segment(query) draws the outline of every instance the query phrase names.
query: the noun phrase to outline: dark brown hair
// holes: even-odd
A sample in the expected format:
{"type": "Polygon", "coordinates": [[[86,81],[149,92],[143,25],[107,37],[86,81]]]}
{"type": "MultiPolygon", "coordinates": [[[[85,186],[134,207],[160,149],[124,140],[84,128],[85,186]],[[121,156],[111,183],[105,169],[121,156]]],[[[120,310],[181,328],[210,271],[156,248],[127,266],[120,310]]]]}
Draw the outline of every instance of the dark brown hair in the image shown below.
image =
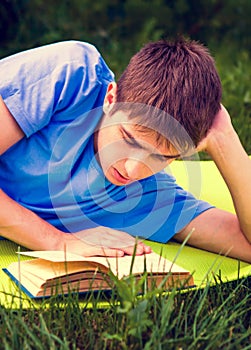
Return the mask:
{"type": "MultiPolygon", "coordinates": [[[[154,130],[159,130],[163,133],[165,129],[169,129],[168,135],[175,133],[175,130],[170,131],[170,117],[175,119],[186,131],[191,139],[195,147],[206,135],[212,124],[214,117],[220,108],[221,92],[221,84],[220,79],[216,70],[214,61],[206,47],[195,41],[180,38],[174,42],[163,40],[146,44],[141,50],[132,57],[127,67],[118,81],[117,86],[117,97],[118,106],[126,102],[130,105],[135,104],[139,106],[153,106],[163,113],[151,113],[151,117],[143,111],[140,115],[139,121],[148,127],[154,130]],[[168,115],[169,121],[166,120],[166,115],[168,115]]],[[[119,108],[115,103],[115,108],[112,112],[119,108]]],[[[180,138],[176,134],[175,138],[180,138]]],[[[177,125],[173,128],[178,129],[177,125]]],[[[179,140],[180,144],[184,141],[179,140]]],[[[135,110],[131,114],[135,114],[135,110]]]]}

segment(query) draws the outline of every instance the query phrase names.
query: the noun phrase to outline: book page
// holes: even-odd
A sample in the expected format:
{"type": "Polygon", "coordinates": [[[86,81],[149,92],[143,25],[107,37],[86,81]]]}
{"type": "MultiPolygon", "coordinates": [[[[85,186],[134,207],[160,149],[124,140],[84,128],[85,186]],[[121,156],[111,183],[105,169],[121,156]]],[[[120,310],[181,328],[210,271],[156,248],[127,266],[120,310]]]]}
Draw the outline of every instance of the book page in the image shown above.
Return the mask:
{"type": "MultiPolygon", "coordinates": [[[[32,257],[39,258],[53,262],[58,262],[85,261],[93,261],[93,257],[87,257],[81,256],[77,254],[72,253],[63,251],[53,251],[47,250],[49,251],[32,251],[16,252],[19,254],[32,257]]],[[[103,257],[101,257],[102,259],[103,261],[103,257]]]]}
{"type": "Polygon", "coordinates": [[[133,259],[132,274],[142,274],[145,270],[149,273],[161,273],[166,274],[171,272],[173,273],[186,274],[190,273],[188,271],[166,259],[155,253],[150,253],[150,254],[135,256],[134,258],[127,255],[121,258],[115,259],[117,258],[109,258],[108,260],[110,264],[110,268],[115,275],[118,275],[119,278],[129,275],[133,259]]]}
{"type": "MultiPolygon", "coordinates": [[[[126,255],[122,257],[85,257],[78,255],[61,251],[32,251],[30,252],[20,252],[20,254],[26,255],[43,259],[53,262],[85,262],[96,263],[104,266],[108,268],[116,275],[120,278],[124,276],[129,275],[131,266],[133,261],[132,273],[136,274],[144,272],[146,264],[146,270],[150,273],[169,273],[170,271],[173,273],[183,273],[187,274],[188,271],[155,253],[153,252],[149,254],[134,256],[126,255]]],[[[70,263],[69,266],[70,269],[70,263]]]]}
{"type": "Polygon", "coordinates": [[[38,258],[38,259],[29,260],[18,262],[14,262],[10,264],[6,270],[10,273],[13,278],[21,284],[21,286],[34,296],[36,296],[40,290],[43,285],[49,280],[72,274],[81,272],[85,273],[89,271],[93,277],[99,269],[105,273],[109,272],[107,267],[100,266],[96,263],[88,262],[57,262],[53,262],[46,260],[38,258]]]}

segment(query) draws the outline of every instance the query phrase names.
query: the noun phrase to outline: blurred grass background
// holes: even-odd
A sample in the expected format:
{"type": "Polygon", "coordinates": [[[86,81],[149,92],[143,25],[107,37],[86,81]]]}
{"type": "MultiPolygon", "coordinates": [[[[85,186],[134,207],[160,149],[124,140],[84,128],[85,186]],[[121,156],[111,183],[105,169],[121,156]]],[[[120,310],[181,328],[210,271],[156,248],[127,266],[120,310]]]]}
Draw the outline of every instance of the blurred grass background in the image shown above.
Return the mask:
{"type": "MultiPolygon", "coordinates": [[[[215,59],[223,86],[223,102],[229,111],[236,129],[247,152],[251,154],[251,25],[251,0],[176,0],[104,0],[100,1],[86,0],[0,0],[0,58],[23,50],[58,41],[73,39],[87,41],[97,46],[118,78],[132,55],[136,52],[148,41],[174,37],[179,33],[207,45],[215,59]]],[[[0,304],[0,349],[63,349],[190,349],[251,349],[251,323],[250,319],[251,301],[250,278],[227,284],[218,282],[214,288],[208,287],[195,293],[173,293],[163,296],[158,289],[138,298],[136,284],[123,281],[117,281],[117,289],[122,291],[121,295],[114,295],[109,300],[110,306],[102,311],[95,305],[90,309],[81,308],[77,296],[52,300],[49,305],[24,310],[21,305],[19,309],[7,309],[0,304]],[[128,287],[131,292],[128,298],[128,287]]]]}
{"type": "Polygon", "coordinates": [[[181,34],[207,45],[216,61],[223,85],[223,102],[229,111],[236,129],[247,152],[251,154],[251,44],[251,0],[243,0],[184,0],[102,0],[102,2],[89,0],[52,0],[48,2],[40,0],[1,0],[0,7],[0,57],[4,57],[22,50],[58,41],[73,39],[87,41],[97,46],[118,79],[132,55],[142,47],[146,42],[163,38],[171,38],[181,34]]]}

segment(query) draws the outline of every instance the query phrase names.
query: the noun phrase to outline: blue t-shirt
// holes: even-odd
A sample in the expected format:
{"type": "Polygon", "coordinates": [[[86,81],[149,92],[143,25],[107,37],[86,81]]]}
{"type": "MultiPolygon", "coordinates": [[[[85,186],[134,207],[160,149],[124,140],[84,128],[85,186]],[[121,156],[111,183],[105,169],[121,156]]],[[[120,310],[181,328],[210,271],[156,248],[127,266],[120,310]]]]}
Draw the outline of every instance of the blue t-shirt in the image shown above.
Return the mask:
{"type": "Polygon", "coordinates": [[[176,184],[175,179],[164,171],[145,179],[123,186],[115,186],[105,178],[101,168],[94,155],[93,134],[102,116],[102,106],[108,83],[114,80],[114,76],[95,47],[84,42],[69,41],[49,45],[23,52],[4,59],[0,61],[0,93],[7,106],[26,136],[3,154],[0,158],[0,187],[13,199],[64,232],[75,232],[100,225],[122,230],[131,234],[161,242],[166,242],[198,215],[211,207],[208,203],[196,199],[176,184]]]}

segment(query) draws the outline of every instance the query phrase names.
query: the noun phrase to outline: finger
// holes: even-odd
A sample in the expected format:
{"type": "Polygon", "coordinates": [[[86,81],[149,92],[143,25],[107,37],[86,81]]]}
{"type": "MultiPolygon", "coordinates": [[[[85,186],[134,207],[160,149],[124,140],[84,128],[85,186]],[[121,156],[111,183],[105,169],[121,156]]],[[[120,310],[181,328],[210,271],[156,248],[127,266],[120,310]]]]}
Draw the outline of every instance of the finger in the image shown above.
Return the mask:
{"type": "Polygon", "coordinates": [[[137,245],[137,249],[138,249],[140,253],[142,249],[143,250],[142,254],[145,253],[150,253],[152,252],[152,248],[141,241],[138,241],[137,245]]]}
{"type": "Polygon", "coordinates": [[[141,244],[140,244],[136,246],[134,246],[136,245],[123,248],[123,250],[126,254],[131,255],[135,254],[136,255],[141,255],[146,253],[150,253],[151,252],[150,247],[146,248],[147,247],[141,244]]]}
{"type": "Polygon", "coordinates": [[[94,254],[92,254],[98,256],[113,257],[121,257],[125,255],[125,252],[121,250],[109,248],[99,248],[97,249],[96,249],[94,254]]]}
{"type": "Polygon", "coordinates": [[[151,247],[144,244],[143,246],[144,250],[144,254],[145,252],[147,254],[152,252],[152,248],[151,247]]]}

